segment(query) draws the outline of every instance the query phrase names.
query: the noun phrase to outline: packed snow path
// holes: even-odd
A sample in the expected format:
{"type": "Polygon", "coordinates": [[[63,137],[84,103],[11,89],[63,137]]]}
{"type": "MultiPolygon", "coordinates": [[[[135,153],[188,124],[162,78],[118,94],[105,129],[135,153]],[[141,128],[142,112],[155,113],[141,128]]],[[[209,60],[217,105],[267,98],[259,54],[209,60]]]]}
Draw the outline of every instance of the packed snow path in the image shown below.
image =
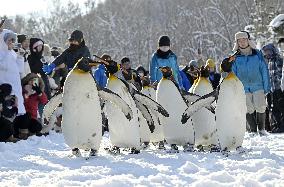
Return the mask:
{"type": "MultiPolygon", "coordinates": [[[[219,153],[207,153],[201,152],[169,154],[159,150],[155,150],[153,146],[137,155],[131,155],[125,154],[114,156],[106,152],[103,148],[109,146],[109,140],[104,136],[101,148],[97,157],[87,160],[80,158],[70,157],[71,151],[64,142],[62,134],[51,133],[51,135],[44,137],[31,137],[25,141],[20,141],[16,143],[0,143],[0,186],[124,186],[135,186],[139,185],[146,186],[219,186],[284,186],[284,134],[272,134],[267,137],[256,137],[250,138],[247,134],[243,145],[247,148],[252,148],[252,151],[245,154],[234,154],[226,157],[219,153]]],[[[87,156],[87,151],[82,154],[87,156]]]]}

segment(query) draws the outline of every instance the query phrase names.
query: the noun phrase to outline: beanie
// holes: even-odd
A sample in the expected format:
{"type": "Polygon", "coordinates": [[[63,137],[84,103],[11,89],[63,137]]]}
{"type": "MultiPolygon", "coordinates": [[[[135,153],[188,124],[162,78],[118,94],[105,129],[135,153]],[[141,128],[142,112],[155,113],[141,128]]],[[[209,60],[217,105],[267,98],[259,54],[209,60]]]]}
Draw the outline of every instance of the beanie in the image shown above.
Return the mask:
{"type": "Polygon", "coordinates": [[[23,34],[21,34],[17,35],[17,37],[18,43],[22,43],[23,42],[26,40],[27,40],[27,35],[23,34]]]}
{"type": "Polygon", "coordinates": [[[170,39],[167,35],[163,35],[162,37],[161,35],[158,41],[158,45],[159,47],[164,46],[170,46],[170,39]]]}

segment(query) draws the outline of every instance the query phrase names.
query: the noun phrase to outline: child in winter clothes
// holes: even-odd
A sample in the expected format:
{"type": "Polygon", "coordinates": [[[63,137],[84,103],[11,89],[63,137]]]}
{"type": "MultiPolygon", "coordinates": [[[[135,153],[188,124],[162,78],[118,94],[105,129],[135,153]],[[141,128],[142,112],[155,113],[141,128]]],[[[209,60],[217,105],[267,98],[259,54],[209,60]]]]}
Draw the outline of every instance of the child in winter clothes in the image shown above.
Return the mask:
{"type": "Polygon", "coordinates": [[[46,95],[44,92],[44,84],[42,79],[37,75],[33,73],[30,73],[24,78],[22,80],[23,89],[24,103],[26,110],[27,114],[22,117],[21,119],[16,121],[15,124],[15,128],[19,128],[19,138],[21,138],[26,139],[28,135],[37,134],[39,134],[42,129],[42,125],[41,124],[38,120],[38,107],[39,103],[44,104],[46,104],[48,100],[46,95]]]}

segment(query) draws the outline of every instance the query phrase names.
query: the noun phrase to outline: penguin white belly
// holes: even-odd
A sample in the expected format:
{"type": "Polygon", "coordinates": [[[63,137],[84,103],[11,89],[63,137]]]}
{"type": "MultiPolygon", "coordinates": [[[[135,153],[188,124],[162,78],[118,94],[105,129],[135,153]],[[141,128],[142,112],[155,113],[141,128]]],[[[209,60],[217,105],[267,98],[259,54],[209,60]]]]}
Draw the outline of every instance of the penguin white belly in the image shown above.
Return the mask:
{"type": "Polygon", "coordinates": [[[129,121],[125,116],[120,109],[111,103],[106,103],[106,112],[108,120],[109,126],[109,131],[110,139],[111,143],[115,146],[121,147],[132,148],[140,149],[141,144],[139,131],[138,114],[138,110],[133,99],[128,91],[126,87],[119,79],[115,79],[115,80],[108,81],[108,83],[107,88],[111,90],[117,94],[128,104],[131,109],[133,113],[133,118],[129,121]]]}
{"type": "Polygon", "coordinates": [[[163,79],[158,83],[157,96],[157,102],[161,104],[169,113],[169,118],[162,117],[161,119],[164,129],[165,140],[170,144],[184,145],[188,143],[194,144],[194,131],[191,118],[184,124],[181,123],[181,117],[183,113],[187,108],[187,106],[179,92],[177,88],[172,81],[163,79]]]}
{"type": "MultiPolygon", "coordinates": [[[[213,144],[216,145],[218,144],[218,140],[216,126],[215,115],[207,109],[206,108],[202,108],[192,116],[192,119],[195,132],[195,143],[198,147],[198,145],[203,145],[205,146],[213,144]]],[[[194,88],[193,93],[202,96],[212,92],[214,90],[213,89],[210,83],[207,79],[203,78],[201,78],[197,83],[195,87],[194,88]]]]}
{"type": "Polygon", "coordinates": [[[242,145],[245,133],[246,127],[246,98],[243,86],[241,82],[236,78],[226,78],[222,83],[220,88],[219,93],[216,110],[215,115],[216,113],[216,122],[217,132],[220,144],[222,149],[228,148],[228,150],[232,150],[242,145]]]}
{"type": "Polygon", "coordinates": [[[101,142],[102,134],[102,122],[100,102],[99,100],[97,88],[93,79],[90,74],[78,72],[78,70],[72,70],[68,75],[64,85],[63,98],[62,132],[64,136],[66,144],[72,148],[79,148],[87,150],[92,148],[98,150],[101,142]]]}
{"type": "MultiPolygon", "coordinates": [[[[159,142],[164,140],[165,139],[164,134],[163,126],[159,118],[162,118],[162,114],[161,116],[158,112],[151,110],[150,110],[152,118],[154,122],[155,128],[153,133],[151,133],[148,126],[147,125],[148,130],[145,130],[141,129],[141,136],[149,136],[150,142],[159,142]]],[[[147,87],[149,88],[143,88],[141,92],[152,99],[156,101],[156,91],[151,87],[147,87]]]]}

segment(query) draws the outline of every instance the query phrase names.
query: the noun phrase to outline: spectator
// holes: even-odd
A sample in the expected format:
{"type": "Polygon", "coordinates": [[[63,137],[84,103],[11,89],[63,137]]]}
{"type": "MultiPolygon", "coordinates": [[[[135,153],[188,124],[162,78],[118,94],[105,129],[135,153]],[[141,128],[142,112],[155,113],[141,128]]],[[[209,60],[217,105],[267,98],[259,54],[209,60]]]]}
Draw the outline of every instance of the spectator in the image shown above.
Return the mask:
{"type": "Polygon", "coordinates": [[[73,31],[69,39],[69,47],[50,64],[43,67],[44,72],[48,74],[50,74],[55,68],[57,66],[64,63],[67,65],[68,71],[70,71],[74,66],[79,59],[83,57],[87,57],[90,58],[91,56],[88,48],[85,44],[85,43],[82,31],[76,30],[74,31],[73,31]]]}
{"type": "Polygon", "coordinates": [[[44,82],[45,88],[45,92],[49,100],[51,98],[51,94],[49,82],[47,75],[44,73],[42,69],[44,61],[43,56],[44,44],[43,40],[42,40],[38,38],[31,38],[30,41],[30,51],[31,53],[28,57],[28,61],[30,65],[31,71],[31,72],[36,74],[40,74],[40,75],[44,82]]]}
{"type": "Polygon", "coordinates": [[[188,76],[184,70],[186,67],[181,69],[180,68],[179,72],[182,79],[182,83],[183,87],[185,90],[186,91],[188,91],[189,90],[191,86],[190,81],[188,77],[188,76]]]}
{"type": "Polygon", "coordinates": [[[206,61],[206,65],[205,65],[208,69],[209,67],[209,79],[212,85],[213,89],[216,89],[219,84],[221,76],[220,74],[216,72],[216,67],[215,63],[213,59],[209,59],[206,61]]]}
{"type": "Polygon", "coordinates": [[[159,38],[158,43],[158,48],[156,52],[152,55],[152,59],[150,63],[150,67],[149,69],[150,73],[150,77],[151,83],[155,85],[159,82],[162,77],[162,73],[159,68],[162,67],[167,66],[171,68],[173,73],[174,79],[177,84],[179,88],[184,89],[182,85],[182,81],[181,77],[179,73],[179,68],[177,62],[177,57],[170,49],[170,39],[168,36],[164,35],[159,38]]]}
{"type": "Polygon", "coordinates": [[[47,97],[45,93],[44,92],[44,82],[37,74],[31,73],[22,79],[24,102],[27,113],[20,118],[16,120],[15,121],[15,129],[16,133],[14,134],[18,135],[18,137],[22,139],[26,139],[29,135],[38,134],[39,134],[42,129],[42,125],[39,121],[38,108],[39,103],[43,104],[43,105],[47,103],[47,97]]]}
{"type": "Polygon", "coordinates": [[[236,57],[232,67],[233,71],[243,84],[246,94],[247,114],[246,116],[249,129],[248,130],[253,133],[257,133],[257,126],[260,135],[267,135],[267,132],[265,130],[265,113],[266,107],[265,96],[270,90],[270,86],[268,68],[266,63],[261,52],[257,50],[255,45],[252,41],[248,32],[243,31],[235,33],[235,45],[233,51],[239,50],[240,54],[236,55],[236,57]],[[256,112],[256,117],[254,116],[254,112],[256,112]]]}
{"type": "Polygon", "coordinates": [[[137,73],[135,69],[132,69],[130,59],[127,57],[123,57],[121,60],[121,67],[122,79],[123,79],[134,84],[138,90],[141,90],[142,88],[142,86],[140,78],[137,73]]]}
{"type": "Polygon", "coordinates": [[[24,102],[22,94],[22,89],[20,75],[24,70],[24,58],[13,50],[15,41],[16,41],[16,34],[12,31],[4,29],[3,30],[0,34],[0,84],[6,83],[11,85],[12,87],[12,94],[15,94],[17,98],[18,106],[18,115],[22,115],[26,113],[24,105],[24,102]]]}
{"type": "Polygon", "coordinates": [[[268,106],[271,112],[271,128],[272,132],[280,132],[281,126],[284,125],[284,122],[281,121],[284,115],[284,113],[281,113],[280,107],[279,104],[279,100],[284,97],[283,96],[281,89],[282,70],[283,68],[283,58],[281,58],[279,53],[276,47],[272,44],[268,44],[262,47],[264,56],[268,64],[270,82],[271,84],[271,93],[269,94],[268,101],[268,106]]]}
{"type": "Polygon", "coordinates": [[[22,35],[17,35],[18,42],[20,46],[19,45],[19,49],[18,49],[20,54],[24,57],[24,71],[21,75],[21,78],[25,77],[28,73],[31,73],[30,66],[27,59],[29,54],[30,54],[29,47],[29,41],[27,37],[27,35],[21,34],[22,35]]]}

